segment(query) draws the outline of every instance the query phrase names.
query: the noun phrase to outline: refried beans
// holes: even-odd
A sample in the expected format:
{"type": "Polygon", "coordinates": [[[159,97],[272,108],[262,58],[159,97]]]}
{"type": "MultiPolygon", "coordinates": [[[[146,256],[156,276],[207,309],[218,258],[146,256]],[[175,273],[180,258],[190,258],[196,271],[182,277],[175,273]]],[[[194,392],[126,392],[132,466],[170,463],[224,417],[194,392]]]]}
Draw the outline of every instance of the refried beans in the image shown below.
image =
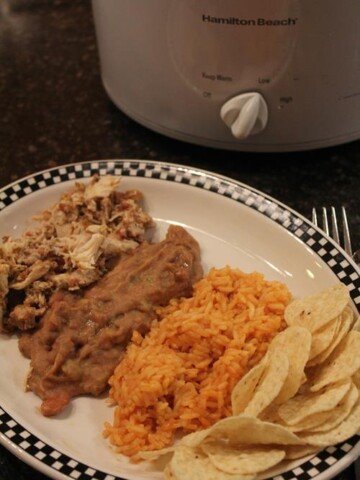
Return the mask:
{"type": "Polygon", "coordinates": [[[62,411],[74,396],[83,394],[100,395],[107,387],[109,379],[124,354],[126,346],[135,330],[143,334],[148,330],[155,315],[156,308],[167,304],[170,299],[192,295],[192,286],[202,275],[199,246],[195,239],[181,227],[170,225],[165,240],[156,244],[144,243],[131,253],[122,257],[112,270],[108,273],[93,286],[79,293],[71,293],[64,291],[57,291],[50,300],[50,308],[40,321],[39,329],[32,335],[24,334],[20,341],[20,348],[23,354],[31,359],[31,370],[27,380],[27,387],[34,392],[42,399],[41,412],[46,416],[52,416],[62,411]]]}

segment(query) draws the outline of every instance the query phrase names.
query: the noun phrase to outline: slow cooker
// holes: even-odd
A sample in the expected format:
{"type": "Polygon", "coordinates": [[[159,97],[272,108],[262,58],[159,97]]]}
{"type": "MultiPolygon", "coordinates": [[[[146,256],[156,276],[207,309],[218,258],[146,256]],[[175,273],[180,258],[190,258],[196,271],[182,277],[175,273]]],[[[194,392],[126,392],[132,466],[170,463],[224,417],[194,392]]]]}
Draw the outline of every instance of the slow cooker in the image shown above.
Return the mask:
{"type": "Polygon", "coordinates": [[[360,0],[92,0],[103,82],[108,95],[117,106],[136,121],[167,136],[202,145],[236,150],[259,151],[287,151],[329,146],[360,138],[360,0]]]}

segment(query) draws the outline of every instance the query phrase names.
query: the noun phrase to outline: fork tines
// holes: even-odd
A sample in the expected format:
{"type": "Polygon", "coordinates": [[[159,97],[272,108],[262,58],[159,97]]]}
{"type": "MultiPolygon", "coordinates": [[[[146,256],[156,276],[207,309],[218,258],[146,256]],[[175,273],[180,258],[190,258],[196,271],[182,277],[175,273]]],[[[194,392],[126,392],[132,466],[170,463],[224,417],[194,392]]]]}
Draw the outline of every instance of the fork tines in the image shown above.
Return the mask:
{"type": "MultiPolygon", "coordinates": [[[[318,221],[318,217],[317,212],[315,208],[312,209],[312,221],[315,225],[320,227],[326,234],[331,236],[340,246],[341,244],[339,233],[338,223],[336,210],[334,206],[330,207],[331,229],[331,234],[330,232],[328,216],[328,212],[326,207],[322,207],[321,211],[322,221],[321,226],[318,221]]],[[[343,205],[341,208],[341,216],[343,239],[343,246],[346,252],[352,257],[352,252],[350,235],[348,223],[346,210],[343,205]]]]}

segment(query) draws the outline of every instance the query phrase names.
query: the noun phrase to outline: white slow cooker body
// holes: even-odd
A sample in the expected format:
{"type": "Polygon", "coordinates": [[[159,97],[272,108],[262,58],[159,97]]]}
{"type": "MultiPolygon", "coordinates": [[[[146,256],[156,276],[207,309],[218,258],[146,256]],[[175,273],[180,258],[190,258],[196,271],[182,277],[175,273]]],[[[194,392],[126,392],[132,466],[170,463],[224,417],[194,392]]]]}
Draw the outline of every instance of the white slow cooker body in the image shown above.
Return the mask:
{"type": "Polygon", "coordinates": [[[190,0],[93,0],[93,5],[103,82],[107,93],[118,107],[141,124],[169,136],[201,145],[239,150],[260,151],[288,151],[328,146],[360,138],[360,0],[354,0],[190,0]],[[245,139],[236,139],[219,115],[222,105],[231,98],[246,92],[259,92],[265,100],[268,110],[268,120],[265,128],[260,132],[245,139]]]}

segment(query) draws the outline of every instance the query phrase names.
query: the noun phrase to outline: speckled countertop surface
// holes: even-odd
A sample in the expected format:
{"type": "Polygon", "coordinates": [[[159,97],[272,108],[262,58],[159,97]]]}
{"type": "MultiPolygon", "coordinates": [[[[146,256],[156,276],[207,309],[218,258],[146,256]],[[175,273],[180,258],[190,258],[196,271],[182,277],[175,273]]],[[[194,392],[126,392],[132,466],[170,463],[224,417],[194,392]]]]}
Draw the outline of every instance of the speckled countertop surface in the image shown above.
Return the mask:
{"type": "MultiPolygon", "coordinates": [[[[236,153],[212,150],[175,141],[154,133],[135,123],[118,110],[106,96],[101,83],[90,4],[89,0],[0,0],[0,187],[18,178],[33,172],[65,163],[104,158],[144,158],[190,165],[218,172],[251,185],[277,198],[308,217],[313,205],[346,205],[350,214],[350,224],[354,246],[360,247],[360,216],[358,188],[360,180],[360,141],[332,148],[301,153],[273,154],[236,153]]],[[[0,479],[44,479],[45,477],[23,464],[1,447],[0,452],[0,479]]],[[[341,478],[354,478],[352,468],[342,473],[341,478]]]]}

